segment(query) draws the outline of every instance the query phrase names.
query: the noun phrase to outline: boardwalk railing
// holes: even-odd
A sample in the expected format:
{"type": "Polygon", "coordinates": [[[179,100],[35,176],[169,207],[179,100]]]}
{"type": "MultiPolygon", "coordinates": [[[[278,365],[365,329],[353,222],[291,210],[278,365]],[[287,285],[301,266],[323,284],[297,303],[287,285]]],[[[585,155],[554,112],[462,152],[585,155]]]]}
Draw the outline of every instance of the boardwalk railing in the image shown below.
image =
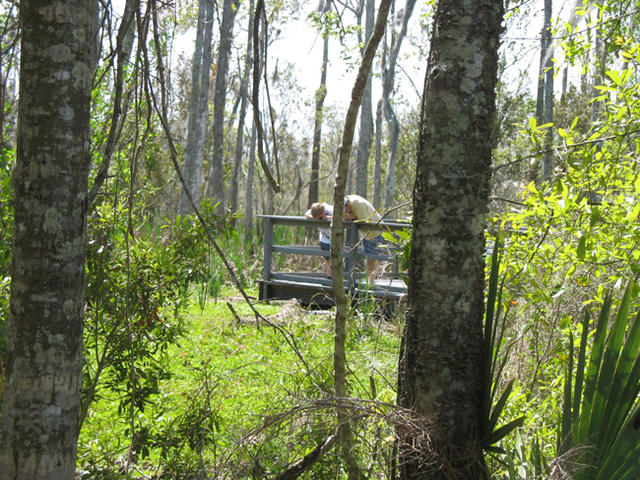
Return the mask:
{"type": "MultiPolygon", "coordinates": [[[[273,270],[274,254],[282,254],[323,257],[328,258],[330,253],[317,246],[295,245],[274,245],[274,227],[279,224],[291,227],[320,228],[330,228],[330,221],[311,219],[299,216],[257,215],[264,220],[264,258],[263,275],[260,284],[260,299],[286,299],[297,298],[303,303],[331,304],[333,289],[331,279],[319,271],[313,272],[277,272],[273,270]]],[[[406,287],[402,281],[397,278],[397,250],[392,247],[382,249],[386,253],[376,254],[365,254],[359,246],[360,231],[392,232],[411,228],[411,223],[389,220],[376,223],[344,221],[345,241],[343,249],[345,288],[352,293],[373,293],[378,296],[400,297],[406,293],[406,287]],[[371,258],[381,261],[392,261],[394,266],[394,274],[391,278],[377,280],[374,285],[368,285],[358,279],[356,266],[365,258],[371,258]]]]}

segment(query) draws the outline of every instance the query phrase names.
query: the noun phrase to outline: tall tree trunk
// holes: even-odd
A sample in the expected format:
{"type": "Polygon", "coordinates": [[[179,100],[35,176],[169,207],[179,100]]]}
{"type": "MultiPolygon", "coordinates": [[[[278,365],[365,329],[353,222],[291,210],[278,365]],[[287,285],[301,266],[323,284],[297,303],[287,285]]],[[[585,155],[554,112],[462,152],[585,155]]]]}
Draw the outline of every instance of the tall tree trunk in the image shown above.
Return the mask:
{"type": "Polygon", "coordinates": [[[220,39],[217,60],[217,70],[215,82],[213,123],[213,154],[209,165],[207,195],[215,202],[220,202],[220,207],[224,208],[224,169],[223,165],[224,147],[224,119],[227,83],[228,61],[230,55],[234,22],[240,0],[224,0],[223,12],[220,30],[220,39]]]}
{"type": "MultiPolygon", "coordinates": [[[[377,47],[383,34],[388,14],[392,0],[381,0],[373,32],[365,48],[361,63],[352,92],[350,104],[345,119],[339,154],[333,201],[335,206],[331,227],[331,253],[330,257],[336,310],[334,334],[334,387],[336,396],[339,400],[348,397],[346,378],[346,355],[345,351],[347,300],[344,287],[344,271],[342,258],[344,210],[342,207],[346,190],[346,183],[357,114],[377,47]]],[[[362,474],[355,458],[352,432],[348,413],[338,407],[337,414],[339,439],[349,479],[353,480],[361,478],[362,474]]]]}
{"type": "MultiPolygon", "coordinates": [[[[275,196],[274,192],[272,188],[266,188],[265,194],[266,196],[266,207],[265,212],[270,215],[277,214],[276,210],[275,201],[275,196]]],[[[272,163],[269,159],[268,153],[267,155],[268,163],[271,169],[272,163]]]]}
{"type": "Polygon", "coordinates": [[[503,0],[439,0],[435,16],[422,103],[414,199],[414,229],[409,271],[408,310],[400,359],[398,400],[401,406],[411,409],[429,425],[430,447],[418,453],[409,446],[420,440],[414,431],[399,431],[400,447],[400,471],[402,479],[482,479],[484,474],[481,434],[481,417],[483,410],[483,353],[484,229],[490,184],[492,133],[495,116],[495,87],[497,79],[498,48],[503,10],[503,0]]]}
{"type": "MultiPolygon", "coordinates": [[[[599,95],[598,87],[602,86],[604,82],[606,67],[606,51],[603,39],[603,31],[601,25],[595,31],[595,46],[593,54],[594,64],[594,72],[593,85],[591,94],[594,98],[599,95]]],[[[592,104],[592,121],[597,122],[600,118],[602,105],[603,101],[594,101],[592,104]]],[[[603,17],[597,21],[600,25],[604,22],[604,13],[602,13],[603,17]]],[[[598,10],[598,15],[600,15],[598,10]]]]}
{"type": "MultiPolygon", "coordinates": [[[[320,159],[323,116],[323,107],[326,96],[326,86],[328,59],[329,39],[329,33],[325,32],[324,37],[322,65],[321,63],[320,85],[315,94],[315,101],[314,132],[312,149],[311,168],[308,201],[308,209],[315,202],[317,202],[319,197],[319,181],[320,159]]],[[[331,0],[326,0],[323,9],[323,14],[329,11],[331,4],[331,0]]]]}
{"type": "MultiPolygon", "coordinates": [[[[95,176],[93,185],[89,188],[88,199],[88,206],[92,205],[109,173],[111,161],[122,131],[130,104],[131,96],[130,91],[123,96],[125,80],[125,72],[129,65],[136,31],[135,17],[138,6],[138,0],[126,0],[125,6],[116,37],[116,68],[113,89],[113,97],[111,119],[109,130],[105,143],[101,147],[101,152],[102,161],[95,176]]],[[[98,60],[97,45],[95,46],[93,61],[94,73],[98,60]]]]}
{"type": "MultiPolygon", "coordinates": [[[[241,168],[243,154],[244,136],[244,124],[246,115],[247,105],[249,101],[249,93],[248,88],[252,62],[253,40],[253,15],[249,14],[249,19],[247,45],[247,49],[245,55],[245,61],[242,78],[240,86],[240,110],[238,118],[236,141],[234,160],[234,164],[229,192],[229,205],[231,213],[235,213],[238,207],[239,175],[241,168]]],[[[252,12],[254,7],[254,1],[250,0],[249,12],[252,12]]]]}
{"type": "MultiPolygon", "coordinates": [[[[205,141],[207,129],[208,111],[209,83],[212,60],[213,0],[200,0],[199,7],[195,47],[192,65],[191,91],[190,96],[187,141],[183,171],[183,175],[195,205],[199,207],[203,180],[202,173],[205,141]]],[[[180,216],[192,213],[192,208],[184,189],[180,195],[177,212],[180,216]]]]}
{"type": "MultiPolygon", "coordinates": [[[[547,123],[548,108],[553,108],[553,74],[551,69],[552,65],[551,58],[551,0],[544,0],[544,19],[541,34],[541,45],[536,104],[536,122],[540,125],[547,123]],[[550,105],[546,104],[549,100],[550,105]]],[[[545,153],[543,157],[543,178],[547,181],[551,160],[550,154],[545,153]]],[[[531,167],[528,178],[532,181],[538,181],[540,165],[537,160],[531,167]]],[[[545,145],[548,141],[552,134],[550,129],[545,139],[545,145]]]]}
{"type": "Polygon", "coordinates": [[[251,243],[253,232],[253,204],[254,200],[253,189],[255,169],[256,143],[257,131],[255,123],[253,123],[251,134],[251,139],[247,171],[247,175],[245,199],[245,240],[247,243],[251,243]]]}
{"type": "Polygon", "coordinates": [[[391,103],[390,98],[394,88],[396,64],[400,49],[407,32],[408,22],[412,14],[416,0],[407,0],[403,13],[402,24],[400,31],[397,35],[392,35],[390,52],[383,73],[383,91],[382,98],[385,116],[389,129],[388,165],[387,170],[386,188],[385,197],[385,210],[390,209],[394,203],[396,167],[396,156],[400,127],[391,103]]]}
{"type": "Polygon", "coordinates": [[[1,36],[0,37],[0,156],[4,153],[7,143],[5,140],[5,132],[4,128],[6,120],[7,109],[5,105],[7,98],[7,83],[6,79],[13,66],[13,56],[12,51],[15,46],[8,46],[12,42],[9,36],[14,30],[7,27],[14,18],[14,8],[12,4],[3,17],[4,22],[0,27],[1,36]],[[5,68],[7,73],[5,74],[5,68]]]}
{"type": "MultiPolygon", "coordinates": [[[[373,196],[373,204],[376,209],[381,210],[382,194],[382,157],[382,130],[384,111],[384,105],[381,97],[377,103],[376,110],[375,125],[374,148],[374,166],[373,187],[374,191],[373,196]]],[[[387,61],[388,51],[388,39],[392,27],[388,27],[385,31],[385,34],[383,39],[382,58],[381,62],[383,71],[387,61]]],[[[394,15],[395,2],[392,2],[391,11],[391,16],[394,15]]],[[[390,23],[393,25],[393,21],[390,23]]]]}
{"type": "Polygon", "coordinates": [[[546,46],[546,25],[543,21],[543,25],[541,33],[540,48],[540,55],[537,90],[536,103],[536,120],[539,126],[544,123],[544,85],[546,77],[545,74],[545,59],[547,47],[546,46]]]}
{"type": "Polygon", "coordinates": [[[24,0],[20,2],[22,31],[17,159],[13,180],[15,188],[14,238],[6,378],[0,430],[0,476],[13,479],[73,479],[75,474],[81,382],[87,200],[90,132],[90,111],[94,32],[97,7],[95,0],[61,0],[45,7],[40,1],[24,0]]]}
{"type": "MultiPolygon", "coordinates": [[[[544,102],[544,123],[549,124],[553,123],[554,84],[554,71],[552,58],[553,54],[551,31],[552,0],[544,0],[544,23],[545,27],[543,35],[546,39],[545,60],[544,102]]],[[[553,136],[553,128],[549,127],[546,132],[545,139],[545,151],[543,159],[543,177],[545,181],[551,181],[553,174],[552,150],[553,136]]]]}
{"type": "Polygon", "coordinates": [[[382,130],[383,112],[384,106],[381,98],[378,102],[376,110],[375,131],[375,148],[374,171],[374,187],[373,204],[376,209],[381,209],[382,195],[381,196],[382,188],[382,180],[381,176],[382,174],[381,170],[382,166],[382,130]]]}
{"type": "MultiPolygon", "coordinates": [[[[360,118],[360,130],[357,153],[356,176],[356,193],[367,198],[368,172],[369,155],[373,136],[372,88],[372,74],[370,70],[363,93],[360,118]]],[[[375,0],[365,0],[365,43],[368,42],[373,30],[375,13],[375,0]]]]}

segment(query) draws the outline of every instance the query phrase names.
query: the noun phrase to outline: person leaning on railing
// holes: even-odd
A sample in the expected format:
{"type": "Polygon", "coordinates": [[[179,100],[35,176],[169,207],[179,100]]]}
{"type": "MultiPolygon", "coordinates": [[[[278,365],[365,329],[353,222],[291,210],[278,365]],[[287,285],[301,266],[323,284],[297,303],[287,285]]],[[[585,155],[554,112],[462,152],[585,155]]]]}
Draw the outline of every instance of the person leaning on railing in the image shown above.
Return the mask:
{"type": "MultiPolygon", "coordinates": [[[[358,195],[353,194],[345,196],[344,205],[344,220],[363,221],[377,223],[381,221],[382,217],[368,200],[358,195]]],[[[372,255],[381,253],[380,248],[383,238],[379,231],[372,230],[361,231],[363,248],[365,253],[372,255]]],[[[372,258],[367,258],[366,263],[368,274],[368,281],[371,282],[375,280],[380,262],[372,258]]]]}
{"type": "MultiPolygon", "coordinates": [[[[305,217],[321,220],[331,220],[333,215],[333,206],[323,202],[317,202],[312,204],[311,208],[305,212],[305,217]]],[[[328,252],[330,251],[330,228],[319,228],[319,241],[321,249],[328,252]]],[[[324,259],[325,267],[328,276],[331,277],[331,270],[330,259],[327,255],[324,259]]]]}

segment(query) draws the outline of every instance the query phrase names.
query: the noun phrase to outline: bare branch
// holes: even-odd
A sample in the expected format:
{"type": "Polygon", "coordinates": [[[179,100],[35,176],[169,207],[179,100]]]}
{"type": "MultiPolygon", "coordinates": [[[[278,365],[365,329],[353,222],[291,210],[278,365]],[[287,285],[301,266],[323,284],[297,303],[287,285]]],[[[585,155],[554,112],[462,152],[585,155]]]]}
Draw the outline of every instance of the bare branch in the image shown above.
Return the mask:
{"type": "Polygon", "coordinates": [[[266,18],[263,0],[258,0],[255,10],[253,29],[254,44],[253,73],[253,86],[252,99],[254,119],[257,128],[258,152],[259,160],[268,182],[273,191],[277,193],[281,192],[281,186],[277,183],[272,174],[266,161],[264,151],[264,130],[261,123],[259,105],[259,96],[260,74],[261,67],[260,42],[259,34],[260,30],[260,18],[264,15],[266,18]]]}

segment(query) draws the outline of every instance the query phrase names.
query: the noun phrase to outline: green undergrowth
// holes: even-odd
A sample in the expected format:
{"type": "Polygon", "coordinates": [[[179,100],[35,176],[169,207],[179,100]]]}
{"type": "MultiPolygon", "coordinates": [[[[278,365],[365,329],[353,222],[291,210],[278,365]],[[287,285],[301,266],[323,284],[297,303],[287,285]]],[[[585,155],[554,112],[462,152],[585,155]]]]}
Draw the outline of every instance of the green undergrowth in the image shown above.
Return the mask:
{"type": "MultiPolygon", "coordinates": [[[[323,401],[331,397],[333,386],[333,312],[306,311],[295,303],[255,304],[263,318],[256,321],[255,315],[239,294],[227,290],[216,300],[200,304],[195,296],[183,312],[184,334],[167,351],[161,360],[169,373],[157,386],[157,390],[143,409],[132,414],[121,407],[122,399],[112,392],[106,392],[95,400],[82,430],[79,445],[79,467],[84,478],[271,478],[324,441],[335,429],[334,413],[323,401]]],[[[355,398],[393,402],[395,398],[395,377],[401,328],[400,323],[371,316],[371,308],[362,308],[353,312],[349,323],[348,356],[350,395],[355,398]]],[[[339,463],[330,452],[304,478],[340,478],[339,463]]],[[[362,439],[379,434],[362,426],[362,439]]]]}

